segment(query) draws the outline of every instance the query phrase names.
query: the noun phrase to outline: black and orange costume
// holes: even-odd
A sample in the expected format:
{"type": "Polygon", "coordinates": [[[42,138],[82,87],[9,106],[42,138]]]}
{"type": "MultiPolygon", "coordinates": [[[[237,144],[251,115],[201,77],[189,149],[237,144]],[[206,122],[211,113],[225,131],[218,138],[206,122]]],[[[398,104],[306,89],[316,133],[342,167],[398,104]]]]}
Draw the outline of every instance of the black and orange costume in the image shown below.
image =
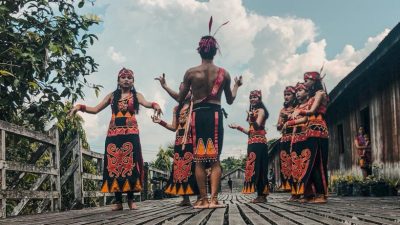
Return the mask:
{"type": "MultiPolygon", "coordinates": [[[[143,160],[140,141],[138,124],[135,115],[138,111],[139,104],[135,89],[133,87],[128,96],[121,98],[121,90],[115,91],[111,97],[109,104],[111,105],[112,115],[107,134],[105,145],[104,163],[103,182],[101,192],[111,192],[115,193],[117,202],[121,204],[122,192],[128,192],[128,199],[133,199],[133,192],[139,192],[142,190],[144,173],[143,168],[143,160]]],[[[125,76],[133,76],[133,71],[124,68],[119,72],[118,77],[125,76]]]]}
{"type": "MultiPolygon", "coordinates": [[[[266,135],[265,126],[265,121],[259,129],[255,130],[252,124],[249,129],[248,145],[247,154],[248,152],[245,171],[245,179],[244,186],[241,193],[247,194],[257,192],[259,196],[262,195],[269,195],[268,180],[268,152],[266,135]]],[[[257,113],[253,116],[257,117],[257,113]]]]}
{"type": "MultiPolygon", "coordinates": [[[[256,121],[259,116],[258,110],[265,110],[262,108],[258,108],[251,109],[251,115],[248,116],[247,121],[250,123],[248,132],[241,127],[237,127],[238,130],[248,134],[247,160],[246,161],[244,186],[241,193],[248,194],[257,192],[258,196],[265,196],[269,194],[268,175],[268,154],[267,141],[265,127],[266,118],[265,116],[259,126],[255,126],[256,121]]],[[[250,92],[250,99],[255,98],[259,99],[261,104],[261,90],[254,90],[250,92]]]]}
{"type": "MultiPolygon", "coordinates": [[[[319,195],[327,196],[327,180],[328,140],[329,135],[327,125],[325,121],[325,117],[328,101],[328,97],[323,90],[323,99],[317,107],[314,112],[310,111],[314,104],[316,98],[315,95],[310,97],[306,106],[298,108],[299,112],[299,115],[308,117],[308,121],[301,129],[301,135],[295,136],[294,135],[292,143],[296,154],[292,153],[292,175],[294,183],[294,189],[292,189],[292,193],[299,195],[303,195],[306,197],[321,196],[319,195]]],[[[321,80],[319,72],[308,72],[304,74],[304,79],[321,80]]]]}
{"type": "Polygon", "coordinates": [[[219,161],[219,158],[222,151],[223,141],[223,135],[224,131],[223,126],[223,113],[220,105],[216,104],[208,103],[209,100],[216,99],[224,80],[225,69],[219,68],[217,77],[214,82],[211,92],[207,97],[200,102],[193,105],[193,109],[191,117],[191,131],[193,142],[194,162],[214,162],[219,161]]]}
{"type": "Polygon", "coordinates": [[[128,97],[118,100],[118,104],[115,106],[113,99],[111,100],[112,116],[109,126],[105,145],[104,166],[102,192],[139,192],[142,190],[143,174],[143,161],[139,136],[139,131],[137,121],[135,115],[134,98],[131,94],[128,97]]]}
{"type": "MultiPolygon", "coordinates": [[[[283,125],[288,121],[289,117],[293,112],[294,108],[292,104],[290,104],[281,109],[278,124],[278,130],[280,130],[282,134],[280,141],[280,151],[279,155],[280,159],[281,183],[280,188],[285,191],[290,191],[291,189],[290,179],[291,175],[291,169],[292,163],[290,154],[291,146],[291,139],[293,132],[293,127],[285,127],[283,130],[283,125]]],[[[289,93],[295,96],[295,87],[287,86],[284,91],[284,93],[289,93]]]]}
{"type": "Polygon", "coordinates": [[[189,130],[191,126],[187,126],[190,106],[189,102],[185,103],[180,110],[178,105],[174,110],[174,113],[179,115],[174,115],[177,119],[176,124],[177,122],[176,136],[174,148],[173,166],[171,174],[166,187],[165,193],[175,195],[198,195],[198,189],[196,180],[195,175],[195,167],[193,151],[192,138],[190,130],[187,133],[185,138],[185,131],[188,127],[189,130]],[[185,146],[183,149],[183,144],[185,146]]]}
{"type": "MultiPolygon", "coordinates": [[[[311,167],[312,152],[307,145],[307,122],[308,118],[307,117],[304,123],[296,124],[292,123],[293,120],[289,121],[287,123],[286,129],[291,131],[290,140],[290,144],[289,148],[291,164],[291,172],[289,180],[291,187],[291,194],[295,196],[303,195],[305,188],[305,184],[308,180],[310,175],[311,167]]],[[[295,107],[295,110],[308,110],[310,107],[309,102],[310,104],[308,97],[304,102],[295,107]]],[[[297,90],[306,88],[303,83],[299,83],[295,86],[297,90]]],[[[306,117],[300,115],[292,119],[296,120],[306,117]]]]}

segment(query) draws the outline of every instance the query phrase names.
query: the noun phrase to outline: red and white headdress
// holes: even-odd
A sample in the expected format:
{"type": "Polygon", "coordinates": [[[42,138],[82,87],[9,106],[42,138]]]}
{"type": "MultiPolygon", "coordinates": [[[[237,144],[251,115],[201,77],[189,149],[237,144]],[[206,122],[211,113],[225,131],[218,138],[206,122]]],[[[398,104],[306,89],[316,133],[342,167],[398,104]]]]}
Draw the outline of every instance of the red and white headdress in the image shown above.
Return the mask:
{"type": "Polygon", "coordinates": [[[322,79],[319,72],[313,71],[312,72],[308,72],[304,73],[304,80],[308,79],[315,80],[322,80],[322,79]]]}
{"type": "Polygon", "coordinates": [[[298,82],[296,85],[295,90],[296,88],[296,92],[300,90],[304,90],[308,91],[308,89],[306,85],[304,83],[298,82]]]}
{"type": "Polygon", "coordinates": [[[124,68],[123,68],[119,71],[118,76],[118,78],[124,75],[131,76],[133,77],[134,76],[134,72],[132,70],[124,68]]]}
{"type": "Polygon", "coordinates": [[[321,75],[320,75],[323,71],[325,63],[325,61],[320,70],[320,72],[313,71],[304,73],[304,80],[309,79],[316,81],[317,80],[321,80],[325,77],[326,73],[325,74],[325,75],[321,77],[321,75]]]}
{"type": "Polygon", "coordinates": [[[295,94],[296,90],[296,88],[292,86],[289,86],[285,87],[284,93],[290,93],[295,94]]]}
{"type": "Polygon", "coordinates": [[[261,99],[262,97],[262,95],[261,90],[254,90],[250,92],[250,97],[249,98],[257,97],[257,98],[261,99]]]}

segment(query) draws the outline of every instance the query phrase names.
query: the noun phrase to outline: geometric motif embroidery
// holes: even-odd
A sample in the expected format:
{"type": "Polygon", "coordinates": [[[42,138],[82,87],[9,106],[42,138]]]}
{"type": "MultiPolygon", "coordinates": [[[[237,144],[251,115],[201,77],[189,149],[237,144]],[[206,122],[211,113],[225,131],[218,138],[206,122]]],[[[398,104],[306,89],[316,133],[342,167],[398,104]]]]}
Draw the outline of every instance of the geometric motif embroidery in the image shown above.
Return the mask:
{"type": "Polygon", "coordinates": [[[205,146],[202,138],[199,138],[197,145],[196,152],[195,151],[196,158],[214,157],[216,157],[218,153],[217,153],[213,142],[211,138],[208,138],[207,142],[207,146],[205,146]]]}
{"type": "Polygon", "coordinates": [[[281,167],[281,171],[284,178],[284,179],[288,179],[291,175],[291,170],[292,164],[291,157],[290,155],[285,152],[287,151],[282,150],[280,153],[281,167]]]}
{"type": "Polygon", "coordinates": [[[121,149],[117,148],[115,144],[111,143],[107,146],[107,153],[108,163],[107,168],[110,177],[123,177],[130,176],[132,175],[132,171],[135,165],[133,161],[133,147],[132,143],[128,142],[127,142],[122,145],[121,149]]]}
{"type": "Polygon", "coordinates": [[[306,173],[309,166],[310,159],[311,155],[311,153],[310,149],[303,149],[300,155],[297,155],[295,151],[291,152],[292,168],[292,176],[295,182],[298,182],[302,180],[306,173]]]}
{"type": "Polygon", "coordinates": [[[192,175],[191,169],[193,160],[193,154],[189,152],[186,152],[182,158],[181,157],[180,158],[178,153],[175,153],[174,158],[174,165],[173,169],[174,169],[173,177],[174,183],[177,183],[188,182],[189,177],[192,175]]]}
{"type": "Polygon", "coordinates": [[[254,152],[250,152],[247,159],[246,163],[245,174],[245,181],[247,182],[251,182],[252,176],[256,173],[254,172],[255,166],[256,154],[254,152]]]}

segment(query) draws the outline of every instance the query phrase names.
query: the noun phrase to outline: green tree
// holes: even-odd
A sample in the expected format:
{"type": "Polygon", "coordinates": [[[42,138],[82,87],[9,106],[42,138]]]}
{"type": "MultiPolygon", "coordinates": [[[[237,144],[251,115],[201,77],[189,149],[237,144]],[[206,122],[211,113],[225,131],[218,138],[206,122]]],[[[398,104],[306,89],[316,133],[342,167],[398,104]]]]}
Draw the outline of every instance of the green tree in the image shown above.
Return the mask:
{"type": "Polygon", "coordinates": [[[64,107],[63,98],[69,98],[74,102],[79,98],[84,98],[83,89],[86,85],[95,89],[96,95],[100,89],[100,85],[92,85],[87,82],[86,76],[96,71],[98,66],[92,57],[86,54],[87,48],[92,45],[97,37],[88,31],[91,26],[100,22],[96,16],[80,15],[76,12],[76,7],[83,7],[86,1],[54,0],[39,0],[35,1],[27,0],[6,0],[0,2],[0,108],[1,112],[0,119],[20,125],[29,126],[37,130],[44,130],[45,124],[55,118],[59,119],[64,107]]]}
{"type": "Polygon", "coordinates": [[[227,158],[222,160],[221,162],[221,166],[223,170],[224,173],[226,173],[234,169],[239,168],[245,169],[246,156],[241,156],[240,158],[230,157],[227,158]]]}
{"type": "Polygon", "coordinates": [[[173,158],[174,152],[174,148],[173,144],[169,144],[166,149],[165,149],[161,147],[159,148],[159,152],[157,153],[157,157],[155,161],[152,163],[150,163],[150,165],[158,169],[165,171],[170,171],[172,168],[172,163],[171,158],[173,158]]]}
{"type": "MultiPolygon", "coordinates": [[[[69,98],[74,102],[79,98],[84,98],[83,90],[85,86],[91,87],[98,93],[100,86],[87,83],[86,77],[97,70],[97,65],[92,57],[86,53],[89,46],[93,44],[97,37],[89,32],[90,27],[100,22],[97,16],[91,15],[79,15],[76,10],[77,7],[83,7],[85,0],[76,1],[64,0],[2,0],[0,4],[0,112],[0,119],[16,124],[43,131],[48,123],[56,118],[60,134],[61,150],[78,132],[83,140],[83,147],[89,148],[82,127],[82,119],[78,117],[66,118],[66,114],[72,103],[65,104],[63,98],[69,98]]],[[[23,138],[8,136],[7,141],[13,149],[8,151],[7,160],[25,162],[32,159],[36,149],[40,149],[42,145],[23,138]]],[[[19,189],[29,188],[38,175],[32,174],[27,174],[13,185],[19,189]]],[[[45,152],[35,163],[40,166],[46,166],[49,162],[48,152],[45,152]]],[[[84,161],[84,167],[90,171],[94,168],[91,164],[84,161]]],[[[28,211],[38,208],[32,200],[28,211]]],[[[48,186],[45,182],[40,190],[48,190],[48,186]]],[[[70,161],[66,160],[62,162],[64,166],[68,166],[70,161]]],[[[63,196],[64,204],[69,200],[63,196]]],[[[68,193],[68,191],[63,190],[63,195],[68,193]]],[[[11,177],[8,181],[16,180],[11,177]]]]}

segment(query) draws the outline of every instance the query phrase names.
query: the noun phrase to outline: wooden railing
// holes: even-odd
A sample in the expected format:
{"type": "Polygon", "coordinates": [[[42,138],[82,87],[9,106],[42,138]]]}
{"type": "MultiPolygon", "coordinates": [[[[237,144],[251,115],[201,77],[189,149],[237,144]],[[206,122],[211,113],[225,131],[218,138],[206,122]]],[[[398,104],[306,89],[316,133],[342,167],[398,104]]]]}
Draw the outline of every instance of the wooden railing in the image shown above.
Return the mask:
{"type": "Polygon", "coordinates": [[[25,128],[8,123],[0,120],[0,158],[1,188],[0,192],[1,202],[1,210],[0,214],[2,218],[6,218],[6,208],[8,199],[15,199],[20,201],[14,208],[11,215],[19,215],[20,213],[31,199],[42,199],[36,210],[39,213],[45,210],[50,203],[50,211],[60,210],[61,206],[60,166],[60,159],[58,139],[58,131],[54,127],[48,134],[32,131],[25,128]],[[8,152],[14,149],[7,145],[8,135],[15,135],[19,138],[27,138],[30,143],[37,143],[38,148],[26,162],[11,161],[7,159],[8,152]],[[17,185],[28,173],[39,174],[39,176],[29,190],[18,190],[17,185]],[[47,151],[49,154],[49,165],[45,167],[37,166],[36,163],[47,151]],[[50,180],[50,190],[46,191],[39,191],[41,186],[46,180],[50,180]],[[14,176],[11,182],[7,181],[7,173],[12,171],[16,172],[19,176],[14,176]],[[7,186],[9,182],[10,186],[7,186]]]}
{"type": "Polygon", "coordinates": [[[65,151],[63,155],[62,160],[67,157],[72,157],[71,163],[68,168],[64,173],[61,179],[61,185],[63,185],[69,178],[73,178],[74,194],[74,202],[71,208],[80,208],[84,206],[85,202],[85,198],[103,198],[102,205],[106,205],[107,201],[106,200],[107,196],[112,196],[112,194],[108,194],[102,193],[99,190],[95,191],[85,190],[84,185],[85,180],[95,181],[99,187],[99,185],[102,179],[104,154],[103,154],[88,150],[82,148],[81,140],[78,134],[73,141],[68,146],[65,151]],[[83,167],[84,157],[85,157],[92,161],[95,161],[96,165],[96,172],[93,174],[85,172],[83,167]]]}
{"type": "MultiPolygon", "coordinates": [[[[74,181],[74,201],[76,204],[73,204],[73,208],[77,205],[79,205],[83,206],[85,198],[103,198],[102,205],[106,205],[107,201],[107,197],[115,196],[111,193],[100,193],[100,186],[103,176],[104,154],[103,154],[88,150],[82,148],[81,143],[80,137],[76,136],[74,140],[67,148],[65,155],[72,152],[72,162],[69,169],[64,174],[61,179],[61,186],[69,177],[73,177],[74,181]],[[86,173],[83,169],[83,158],[86,157],[90,160],[96,161],[96,170],[95,174],[86,173]],[[97,191],[92,191],[84,190],[84,180],[89,180],[94,181],[99,184],[97,191]]],[[[156,177],[161,177],[168,178],[169,174],[168,172],[156,169],[156,168],[145,166],[145,177],[143,191],[140,193],[134,193],[135,196],[139,196],[139,200],[145,200],[152,195],[148,194],[153,191],[147,184],[152,179],[156,177]]],[[[75,208],[80,208],[79,206],[75,208]]]]}
{"type": "MultiPolygon", "coordinates": [[[[85,206],[85,198],[102,198],[99,205],[107,205],[107,197],[114,195],[111,193],[100,193],[100,185],[102,180],[104,160],[104,155],[99,153],[88,150],[82,148],[81,140],[78,135],[66,146],[60,152],[57,128],[52,128],[49,134],[33,131],[0,120],[0,195],[1,199],[0,204],[0,215],[3,219],[7,216],[7,212],[6,208],[8,199],[19,200],[18,204],[14,207],[9,215],[14,216],[19,215],[31,199],[41,199],[36,210],[37,214],[48,210],[52,211],[59,210],[68,207],[61,205],[62,187],[67,184],[68,180],[73,179],[73,202],[69,208],[80,208],[85,206]],[[36,143],[37,149],[25,162],[21,162],[6,160],[7,153],[14,150],[11,146],[7,146],[6,142],[10,143],[8,135],[16,135],[18,139],[25,138],[29,139],[30,143],[36,143]],[[25,175],[32,174],[40,174],[29,190],[19,190],[17,185],[23,182],[25,175]],[[88,160],[97,166],[94,174],[84,171],[83,161],[88,160]],[[90,190],[85,190],[84,186],[85,181],[91,181],[97,184],[96,191],[90,190]],[[48,152],[48,165],[45,167],[37,165],[40,160],[48,152]],[[47,191],[40,191],[45,181],[50,181],[50,186],[47,191]],[[7,181],[7,172],[14,171],[18,175],[10,176],[10,181],[7,181]],[[71,162],[61,167],[60,162],[71,162]]],[[[157,177],[168,178],[170,173],[150,167],[146,163],[144,188],[142,193],[135,193],[136,196],[140,196],[140,200],[148,198],[153,190],[148,185],[150,180],[157,177]]]]}

